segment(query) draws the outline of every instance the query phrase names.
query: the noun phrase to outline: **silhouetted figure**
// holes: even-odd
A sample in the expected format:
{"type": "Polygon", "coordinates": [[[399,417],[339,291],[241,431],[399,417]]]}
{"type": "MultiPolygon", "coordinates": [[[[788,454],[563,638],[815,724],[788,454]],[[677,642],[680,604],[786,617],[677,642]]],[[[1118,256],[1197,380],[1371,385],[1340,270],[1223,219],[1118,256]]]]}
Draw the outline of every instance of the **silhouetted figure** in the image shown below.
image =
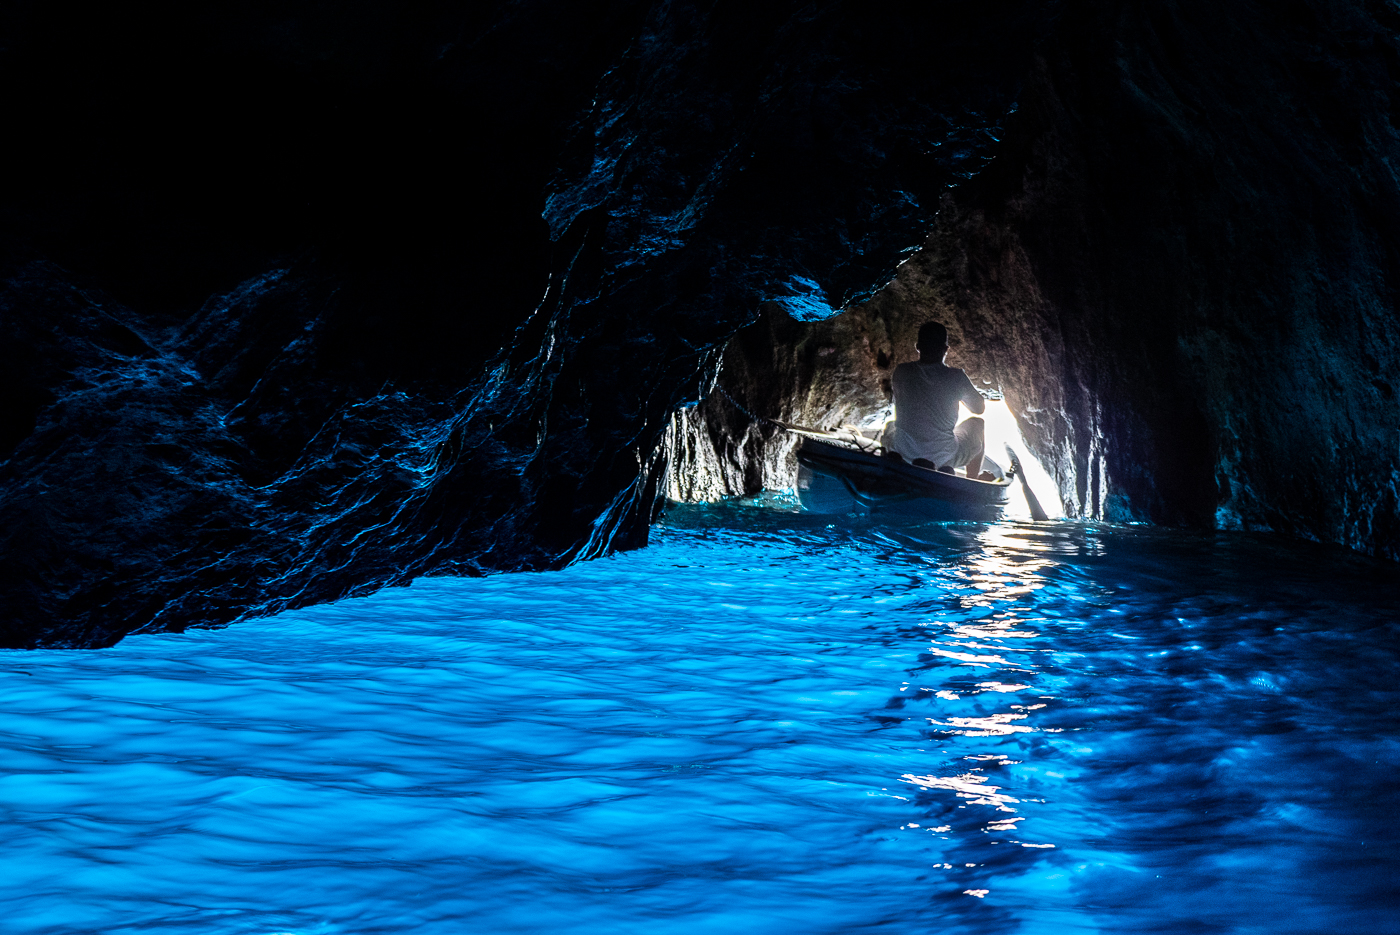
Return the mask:
{"type": "Polygon", "coordinates": [[[947,329],[939,323],[929,322],[920,327],[916,348],[920,355],[919,361],[902,364],[895,369],[892,379],[895,419],[886,426],[882,441],[887,453],[893,452],[918,466],[953,474],[958,467],[964,468],[968,477],[994,481],[995,475],[982,471],[985,444],[983,419],[972,417],[958,424],[959,403],[965,403],[973,414],[985,412],[985,401],[963,370],[947,366],[943,361],[948,349],[947,329]]]}

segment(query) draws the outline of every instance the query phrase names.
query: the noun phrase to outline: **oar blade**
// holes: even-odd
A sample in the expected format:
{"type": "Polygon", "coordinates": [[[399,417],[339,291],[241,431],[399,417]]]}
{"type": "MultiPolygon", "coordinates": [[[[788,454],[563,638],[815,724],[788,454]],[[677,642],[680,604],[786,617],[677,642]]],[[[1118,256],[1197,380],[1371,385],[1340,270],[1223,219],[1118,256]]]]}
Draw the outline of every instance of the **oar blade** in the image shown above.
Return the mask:
{"type": "Polygon", "coordinates": [[[1028,484],[1021,464],[1017,456],[1009,444],[1005,444],[1005,449],[1010,461],[1014,472],[1020,482],[1032,519],[1036,521],[1048,520],[1048,516],[1028,484]]]}

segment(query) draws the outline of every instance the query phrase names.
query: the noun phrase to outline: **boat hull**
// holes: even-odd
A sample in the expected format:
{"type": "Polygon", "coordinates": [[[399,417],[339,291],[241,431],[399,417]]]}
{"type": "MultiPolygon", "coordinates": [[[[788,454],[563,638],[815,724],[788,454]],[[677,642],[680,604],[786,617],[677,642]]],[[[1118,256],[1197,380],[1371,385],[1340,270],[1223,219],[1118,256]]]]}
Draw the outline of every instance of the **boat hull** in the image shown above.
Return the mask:
{"type": "Polygon", "coordinates": [[[814,513],[845,514],[873,514],[916,521],[994,521],[1000,517],[1009,496],[1010,484],[1007,480],[987,482],[936,472],[840,445],[804,438],[797,452],[799,467],[797,492],[804,509],[814,513]]]}

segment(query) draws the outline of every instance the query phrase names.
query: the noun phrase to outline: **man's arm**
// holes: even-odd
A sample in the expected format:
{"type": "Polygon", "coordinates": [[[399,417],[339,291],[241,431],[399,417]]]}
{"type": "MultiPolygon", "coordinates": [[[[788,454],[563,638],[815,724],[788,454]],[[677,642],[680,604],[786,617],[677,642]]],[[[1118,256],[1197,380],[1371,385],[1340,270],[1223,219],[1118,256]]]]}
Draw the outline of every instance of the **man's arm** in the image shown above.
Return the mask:
{"type": "Polygon", "coordinates": [[[960,396],[961,401],[965,403],[970,412],[979,415],[985,413],[985,399],[974,386],[964,371],[959,371],[963,378],[964,387],[962,389],[960,396]]]}

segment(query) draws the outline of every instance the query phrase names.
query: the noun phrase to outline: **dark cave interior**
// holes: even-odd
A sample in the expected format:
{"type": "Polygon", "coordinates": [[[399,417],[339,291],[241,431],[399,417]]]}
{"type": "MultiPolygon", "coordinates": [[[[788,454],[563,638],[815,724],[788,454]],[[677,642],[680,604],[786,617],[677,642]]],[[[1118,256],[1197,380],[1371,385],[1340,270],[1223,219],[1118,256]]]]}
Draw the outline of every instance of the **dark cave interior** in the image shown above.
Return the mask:
{"type": "Polygon", "coordinates": [[[762,483],[767,434],[710,390],[716,378],[749,408],[796,421],[830,420],[883,405],[881,381],[924,319],[946,321],[968,372],[1000,385],[1072,517],[1284,533],[1400,560],[1400,426],[1394,399],[1400,352],[1394,273],[1400,248],[1400,10],[1387,0],[998,2],[982,4],[503,3],[400,6],[367,0],[346,6],[302,3],[146,7],[142,13],[29,2],[0,13],[14,187],[3,207],[0,339],[0,645],[108,646],[130,632],[215,625],[404,583],[418,576],[545,568],[643,543],[673,475],[707,464],[709,493],[750,494],[762,483]]]}

